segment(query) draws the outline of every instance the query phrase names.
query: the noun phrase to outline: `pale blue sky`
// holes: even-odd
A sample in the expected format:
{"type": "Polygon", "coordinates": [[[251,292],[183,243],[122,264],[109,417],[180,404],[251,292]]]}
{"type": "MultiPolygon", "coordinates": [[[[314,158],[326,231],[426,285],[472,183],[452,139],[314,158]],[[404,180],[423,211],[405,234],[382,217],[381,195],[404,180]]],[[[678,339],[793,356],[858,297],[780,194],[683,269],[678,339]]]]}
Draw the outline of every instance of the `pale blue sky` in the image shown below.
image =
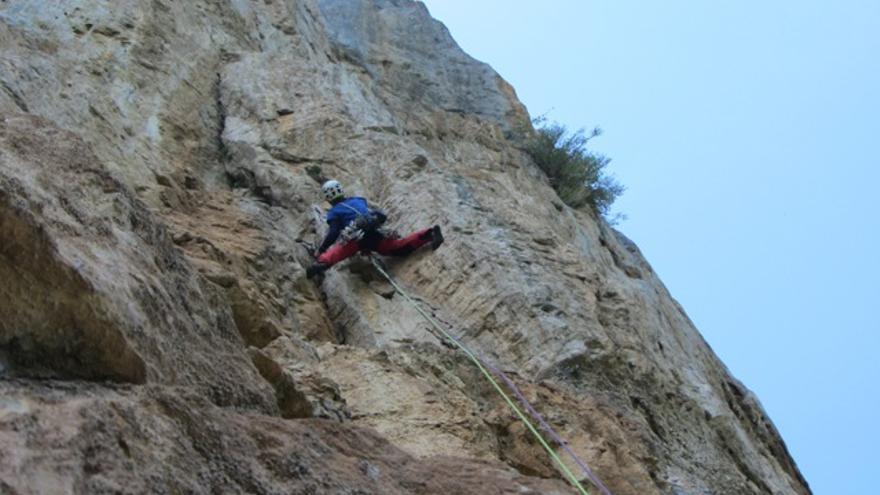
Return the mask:
{"type": "Polygon", "coordinates": [[[875,0],[799,1],[671,1],[660,2],[557,0],[539,2],[520,0],[427,0],[430,12],[445,23],[464,50],[491,65],[513,85],[533,116],[542,114],[575,128],[599,125],[606,131],[592,146],[613,159],[610,169],[628,189],[616,207],[630,217],[618,227],[638,245],[730,370],[758,394],[815,494],[876,494],[880,483],[872,477],[880,465],[878,319],[880,264],[877,260],[880,229],[880,161],[877,149],[880,139],[880,2],[875,0]]]}

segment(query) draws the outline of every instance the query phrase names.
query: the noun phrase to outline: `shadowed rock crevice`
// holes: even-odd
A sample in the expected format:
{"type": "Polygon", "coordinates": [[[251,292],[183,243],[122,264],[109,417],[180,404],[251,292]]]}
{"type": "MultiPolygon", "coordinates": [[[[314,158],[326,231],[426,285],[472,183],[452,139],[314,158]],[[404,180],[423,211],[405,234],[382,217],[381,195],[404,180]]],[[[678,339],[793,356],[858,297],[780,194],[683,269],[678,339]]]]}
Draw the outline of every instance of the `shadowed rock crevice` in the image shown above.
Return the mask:
{"type": "MultiPolygon", "coordinates": [[[[142,384],[146,379],[146,364],[132,349],[119,329],[102,315],[107,313],[92,287],[80,276],[75,267],[60,261],[51,240],[27,211],[15,208],[9,196],[0,190],[0,263],[0,346],[11,359],[11,373],[17,376],[34,376],[58,378],[108,379],[142,384]]],[[[13,188],[7,178],[1,178],[0,185],[5,191],[13,188]]]]}
{"type": "Polygon", "coordinates": [[[37,117],[9,116],[0,123],[0,228],[4,241],[0,257],[0,268],[9,282],[2,285],[2,344],[16,369],[27,375],[49,370],[55,376],[170,384],[198,387],[219,404],[239,404],[253,409],[276,410],[267,399],[268,387],[250,363],[239,338],[228,306],[221,305],[219,295],[194,274],[167,232],[122,183],[112,178],[82,139],[37,117]],[[193,351],[204,348],[212,349],[210,354],[193,351]]]}

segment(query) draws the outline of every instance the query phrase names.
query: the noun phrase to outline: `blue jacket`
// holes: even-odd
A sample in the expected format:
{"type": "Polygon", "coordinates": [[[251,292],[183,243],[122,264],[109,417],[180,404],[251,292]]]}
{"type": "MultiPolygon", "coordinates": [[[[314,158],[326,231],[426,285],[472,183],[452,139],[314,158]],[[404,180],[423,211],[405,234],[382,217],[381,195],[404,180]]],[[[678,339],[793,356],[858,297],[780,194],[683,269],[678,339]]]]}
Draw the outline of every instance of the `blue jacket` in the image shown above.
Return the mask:
{"type": "Polygon", "coordinates": [[[326,220],[329,226],[329,230],[324,240],[319,248],[318,252],[324,252],[335,242],[342,231],[360,215],[368,215],[370,211],[366,199],[359,197],[351,197],[342,200],[331,207],[328,211],[326,220]]]}

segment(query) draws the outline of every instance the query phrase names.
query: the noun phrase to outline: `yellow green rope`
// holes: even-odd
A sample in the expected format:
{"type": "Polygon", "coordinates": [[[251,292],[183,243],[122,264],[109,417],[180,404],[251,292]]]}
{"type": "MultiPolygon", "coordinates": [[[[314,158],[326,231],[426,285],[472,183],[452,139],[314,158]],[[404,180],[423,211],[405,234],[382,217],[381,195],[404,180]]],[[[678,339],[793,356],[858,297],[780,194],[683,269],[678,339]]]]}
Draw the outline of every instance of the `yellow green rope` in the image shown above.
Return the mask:
{"type": "Polygon", "coordinates": [[[408,295],[374,259],[373,264],[395,289],[399,293],[416,309],[425,320],[444,335],[449,341],[453,343],[468,356],[516,414],[564,473],[568,479],[582,495],[589,495],[588,491],[584,488],[577,478],[562,461],[535,427],[520,409],[502,388],[492,375],[483,365],[479,358],[462,343],[435,321],[433,317],[424,311],[419,304],[408,295]]]}

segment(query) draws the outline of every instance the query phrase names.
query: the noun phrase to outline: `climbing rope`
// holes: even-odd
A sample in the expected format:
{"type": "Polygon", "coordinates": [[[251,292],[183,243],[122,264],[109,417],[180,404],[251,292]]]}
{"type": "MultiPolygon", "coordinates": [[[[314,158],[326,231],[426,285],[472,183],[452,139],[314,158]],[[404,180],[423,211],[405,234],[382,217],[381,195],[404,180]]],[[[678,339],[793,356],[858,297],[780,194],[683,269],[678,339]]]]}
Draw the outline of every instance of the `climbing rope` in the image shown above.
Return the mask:
{"type": "MultiPolygon", "coordinates": [[[[556,444],[560,446],[581,469],[589,480],[596,486],[603,495],[612,495],[610,491],[585,463],[572,451],[567,442],[562,439],[543,417],[531,404],[513,381],[502,371],[495,366],[478,351],[472,350],[472,352],[484,365],[488,369],[502,380],[513,393],[524,407],[541,427],[551,438],[556,444]]],[[[449,327],[453,326],[432,314],[434,318],[449,327]]],[[[453,335],[453,339],[460,340],[455,338],[453,335]]]]}
{"type": "Polygon", "coordinates": [[[604,495],[611,495],[610,491],[604,485],[587,466],[578,458],[535,409],[531,405],[517,387],[505,374],[467,346],[442,326],[430,315],[390,276],[376,259],[371,256],[372,264],[387,280],[400,295],[417,310],[422,317],[448,340],[466,354],[492,385],[563,472],[572,485],[583,495],[590,495],[578,479],[564,463],[537,429],[503,389],[491,373],[499,376],[541,426],[553,439],[575,462],[584,472],[587,477],[600,491],[604,495]]]}

